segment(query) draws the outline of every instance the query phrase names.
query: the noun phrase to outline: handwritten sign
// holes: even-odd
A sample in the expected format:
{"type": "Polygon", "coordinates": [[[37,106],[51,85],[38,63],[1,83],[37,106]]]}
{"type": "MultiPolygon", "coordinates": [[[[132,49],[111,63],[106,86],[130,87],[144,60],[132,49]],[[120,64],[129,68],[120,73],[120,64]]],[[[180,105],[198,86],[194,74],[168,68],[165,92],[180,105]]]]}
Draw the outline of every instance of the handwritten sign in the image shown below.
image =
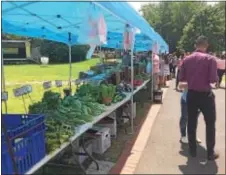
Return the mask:
{"type": "Polygon", "coordinates": [[[25,85],[19,88],[13,89],[14,95],[16,97],[17,97],[28,94],[32,92],[32,86],[30,85],[25,85]]]}
{"type": "Polygon", "coordinates": [[[1,92],[1,101],[7,101],[8,99],[8,92],[4,91],[5,92],[1,92]]]}
{"type": "Polygon", "coordinates": [[[62,87],[63,83],[62,85],[62,80],[55,80],[55,83],[56,87],[62,87]]]}
{"type": "Polygon", "coordinates": [[[46,90],[52,87],[52,82],[51,81],[47,81],[43,83],[43,88],[46,90]]]}

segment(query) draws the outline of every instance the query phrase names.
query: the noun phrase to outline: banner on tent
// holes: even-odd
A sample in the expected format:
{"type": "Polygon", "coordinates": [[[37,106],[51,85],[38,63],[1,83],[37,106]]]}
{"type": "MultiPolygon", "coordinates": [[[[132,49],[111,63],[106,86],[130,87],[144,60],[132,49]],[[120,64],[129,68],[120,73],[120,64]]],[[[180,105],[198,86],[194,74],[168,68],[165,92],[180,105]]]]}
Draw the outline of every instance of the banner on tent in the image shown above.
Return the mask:
{"type": "Polygon", "coordinates": [[[84,19],[81,25],[81,28],[83,28],[79,37],[78,38],[78,42],[80,42],[93,45],[98,45],[105,44],[107,40],[106,38],[107,36],[107,28],[103,14],[101,14],[101,12],[94,8],[90,8],[87,18],[84,19]]]}
{"type": "Polygon", "coordinates": [[[123,38],[123,45],[125,50],[133,50],[135,42],[135,29],[131,27],[127,24],[126,24],[124,33],[123,38]]]}

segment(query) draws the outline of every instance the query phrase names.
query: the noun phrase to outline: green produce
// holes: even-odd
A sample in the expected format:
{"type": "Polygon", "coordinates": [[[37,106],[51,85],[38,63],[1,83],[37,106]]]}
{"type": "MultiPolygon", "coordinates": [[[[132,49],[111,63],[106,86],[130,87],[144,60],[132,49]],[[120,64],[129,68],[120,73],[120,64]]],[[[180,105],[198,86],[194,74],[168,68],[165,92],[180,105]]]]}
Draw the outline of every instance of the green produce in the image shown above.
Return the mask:
{"type": "Polygon", "coordinates": [[[116,103],[122,101],[126,96],[126,95],[122,93],[119,93],[115,95],[113,101],[113,103],[116,103]]]}
{"type": "Polygon", "coordinates": [[[29,113],[36,114],[40,114],[45,113],[45,112],[47,108],[47,107],[46,103],[38,102],[34,103],[33,104],[29,106],[29,113]]]}
{"type": "Polygon", "coordinates": [[[102,99],[103,98],[111,98],[111,100],[114,96],[116,91],[116,86],[109,84],[111,85],[107,85],[103,84],[100,86],[101,92],[102,99]]]}
{"type": "Polygon", "coordinates": [[[66,96],[61,100],[61,94],[50,91],[46,91],[43,95],[43,97],[41,101],[33,104],[29,106],[29,113],[34,114],[45,114],[46,118],[45,117],[46,129],[46,136],[47,152],[51,152],[60,147],[61,144],[69,140],[70,137],[74,134],[74,130],[75,126],[79,126],[92,121],[95,116],[99,115],[105,111],[105,105],[100,104],[96,101],[100,101],[100,88],[95,86],[91,86],[87,85],[89,86],[85,86],[79,90],[79,93],[73,96],[66,96]]]}
{"type": "Polygon", "coordinates": [[[46,104],[48,109],[57,109],[57,108],[61,102],[61,97],[60,99],[61,94],[59,93],[54,92],[50,91],[46,91],[46,93],[45,91],[42,99],[42,102],[46,104]]]}
{"type": "Polygon", "coordinates": [[[78,96],[83,97],[88,95],[90,96],[92,101],[98,102],[100,99],[100,92],[99,87],[98,85],[84,84],[80,86],[76,94],[78,96]]]}

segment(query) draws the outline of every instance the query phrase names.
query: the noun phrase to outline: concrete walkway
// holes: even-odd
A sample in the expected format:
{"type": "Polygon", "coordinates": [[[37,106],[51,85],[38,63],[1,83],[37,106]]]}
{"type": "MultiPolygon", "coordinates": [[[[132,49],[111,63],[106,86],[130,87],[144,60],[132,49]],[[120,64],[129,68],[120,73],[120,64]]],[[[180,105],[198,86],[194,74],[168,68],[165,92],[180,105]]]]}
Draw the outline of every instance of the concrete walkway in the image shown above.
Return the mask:
{"type": "Polygon", "coordinates": [[[220,153],[220,158],[215,162],[206,162],[205,141],[205,127],[204,120],[202,115],[200,115],[197,134],[203,142],[198,148],[198,154],[197,158],[192,159],[188,157],[188,149],[187,145],[183,146],[179,143],[180,134],[179,129],[180,105],[180,96],[181,94],[173,90],[175,81],[172,81],[164,100],[163,104],[153,126],[152,131],[150,135],[146,146],[142,154],[139,162],[136,167],[135,174],[225,174],[225,90],[221,89],[215,90],[217,110],[216,137],[216,151],[220,153]]]}

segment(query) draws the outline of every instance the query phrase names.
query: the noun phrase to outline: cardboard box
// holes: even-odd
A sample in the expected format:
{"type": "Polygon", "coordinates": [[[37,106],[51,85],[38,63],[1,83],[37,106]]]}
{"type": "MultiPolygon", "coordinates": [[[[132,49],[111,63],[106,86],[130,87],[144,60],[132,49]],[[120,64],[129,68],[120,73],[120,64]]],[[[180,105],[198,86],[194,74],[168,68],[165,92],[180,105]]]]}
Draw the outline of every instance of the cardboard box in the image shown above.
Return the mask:
{"type": "Polygon", "coordinates": [[[92,148],[94,153],[101,154],[103,154],[109,147],[110,149],[111,143],[110,130],[109,128],[101,127],[96,127],[98,126],[94,127],[90,130],[88,131],[89,133],[92,132],[92,134],[94,137],[92,144],[92,148]]]}
{"type": "Polygon", "coordinates": [[[117,135],[117,126],[116,115],[114,111],[113,113],[106,117],[96,124],[96,126],[105,127],[110,129],[110,133],[111,137],[116,137],[117,135]]]}

